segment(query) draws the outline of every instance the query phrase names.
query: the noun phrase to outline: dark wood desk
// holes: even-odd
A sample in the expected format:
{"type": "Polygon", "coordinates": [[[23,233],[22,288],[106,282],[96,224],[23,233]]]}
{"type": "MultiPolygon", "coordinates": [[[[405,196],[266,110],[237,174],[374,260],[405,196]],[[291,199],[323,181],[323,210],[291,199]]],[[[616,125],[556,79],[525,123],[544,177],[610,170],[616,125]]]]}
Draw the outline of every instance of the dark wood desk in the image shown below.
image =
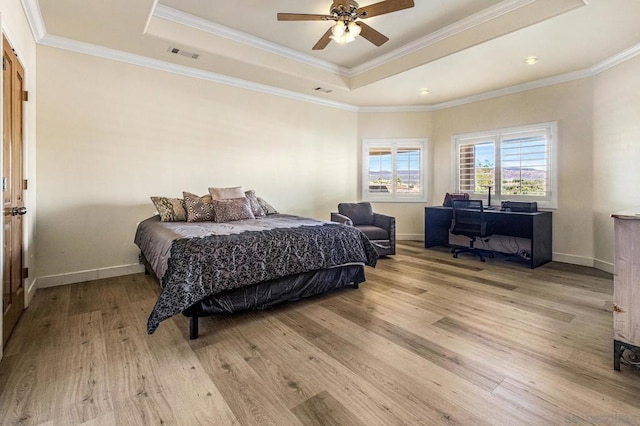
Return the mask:
{"type": "MultiPolygon", "coordinates": [[[[534,268],[552,260],[552,213],[547,211],[531,213],[508,212],[497,210],[485,210],[485,216],[491,231],[495,235],[501,235],[529,239],[531,244],[529,250],[530,256],[530,268],[534,268]]],[[[451,225],[452,211],[450,207],[438,207],[425,207],[425,219],[424,227],[426,248],[436,246],[449,244],[449,230],[451,225]]]]}

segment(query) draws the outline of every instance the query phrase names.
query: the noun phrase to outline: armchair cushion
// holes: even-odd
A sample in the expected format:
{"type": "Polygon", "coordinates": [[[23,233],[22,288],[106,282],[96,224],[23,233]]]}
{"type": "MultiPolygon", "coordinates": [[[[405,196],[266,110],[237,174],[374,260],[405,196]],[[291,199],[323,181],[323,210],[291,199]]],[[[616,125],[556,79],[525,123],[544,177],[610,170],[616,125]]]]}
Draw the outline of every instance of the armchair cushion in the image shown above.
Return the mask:
{"type": "Polygon", "coordinates": [[[368,225],[360,225],[356,227],[361,231],[371,240],[389,240],[389,232],[385,229],[376,226],[368,225]]]}
{"type": "Polygon", "coordinates": [[[340,203],[338,206],[339,213],[331,212],[331,221],[336,222],[355,227],[365,234],[375,247],[379,257],[382,256],[394,255],[396,246],[396,226],[395,217],[373,212],[371,204],[367,202],[362,202],[358,203],[340,203]]]}
{"type": "Polygon", "coordinates": [[[360,225],[374,225],[374,215],[372,205],[368,202],[361,202],[359,203],[342,203],[338,204],[338,212],[342,215],[348,217],[352,221],[355,226],[360,225]]]}

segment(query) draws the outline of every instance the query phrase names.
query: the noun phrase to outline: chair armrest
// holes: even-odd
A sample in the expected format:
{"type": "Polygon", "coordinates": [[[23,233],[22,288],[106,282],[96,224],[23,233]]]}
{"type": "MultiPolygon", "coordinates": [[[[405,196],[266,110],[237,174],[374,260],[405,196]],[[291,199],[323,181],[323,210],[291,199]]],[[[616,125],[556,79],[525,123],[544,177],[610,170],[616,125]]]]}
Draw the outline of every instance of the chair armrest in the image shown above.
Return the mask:
{"type": "Polygon", "coordinates": [[[395,217],[390,216],[378,213],[374,213],[374,226],[385,229],[385,230],[389,231],[393,228],[395,228],[395,217]]]}
{"type": "Polygon", "coordinates": [[[396,252],[396,218],[394,217],[374,212],[374,226],[387,230],[389,237],[389,242],[388,247],[384,248],[382,254],[387,255],[394,255],[396,252]]]}
{"type": "Polygon", "coordinates": [[[349,226],[353,226],[351,219],[346,216],[339,214],[340,213],[331,212],[331,221],[341,223],[349,226]]]}

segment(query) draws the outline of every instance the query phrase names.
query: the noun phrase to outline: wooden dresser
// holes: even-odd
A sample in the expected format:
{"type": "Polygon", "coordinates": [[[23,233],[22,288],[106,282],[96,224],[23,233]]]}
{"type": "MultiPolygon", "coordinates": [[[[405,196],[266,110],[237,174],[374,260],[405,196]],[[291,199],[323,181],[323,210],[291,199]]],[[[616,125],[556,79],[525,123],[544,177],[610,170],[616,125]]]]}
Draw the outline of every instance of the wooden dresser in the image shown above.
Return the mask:
{"type": "Polygon", "coordinates": [[[613,213],[615,232],[614,279],[614,293],[613,297],[614,309],[613,317],[614,329],[614,370],[620,370],[621,361],[626,364],[640,366],[640,209],[613,213]]]}

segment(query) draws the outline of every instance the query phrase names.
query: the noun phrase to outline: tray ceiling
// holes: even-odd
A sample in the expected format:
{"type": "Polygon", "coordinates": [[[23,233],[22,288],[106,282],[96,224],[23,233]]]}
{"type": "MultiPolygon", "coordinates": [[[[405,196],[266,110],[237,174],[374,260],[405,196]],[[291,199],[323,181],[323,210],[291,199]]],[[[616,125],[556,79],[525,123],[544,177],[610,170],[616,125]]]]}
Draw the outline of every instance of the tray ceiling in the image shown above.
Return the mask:
{"type": "MultiPolygon", "coordinates": [[[[640,38],[635,17],[640,16],[640,1],[634,0],[556,0],[416,0],[413,8],[367,19],[367,23],[391,39],[379,48],[361,38],[346,45],[331,44],[323,51],[310,49],[332,23],[326,22],[280,22],[275,19],[278,12],[326,14],[330,6],[330,0],[268,2],[263,0],[213,1],[189,0],[109,0],[23,0],[27,8],[40,11],[44,31],[43,44],[94,46],[191,69],[197,74],[209,73],[266,87],[360,107],[439,105],[462,98],[586,70],[630,48],[634,55],[640,38]],[[529,56],[539,56],[539,62],[531,67],[522,61],[529,56]],[[423,88],[429,89],[429,95],[419,95],[423,88]],[[182,54],[171,53],[171,48],[178,49],[182,54]]],[[[361,0],[360,7],[377,2],[361,0]]]]}

